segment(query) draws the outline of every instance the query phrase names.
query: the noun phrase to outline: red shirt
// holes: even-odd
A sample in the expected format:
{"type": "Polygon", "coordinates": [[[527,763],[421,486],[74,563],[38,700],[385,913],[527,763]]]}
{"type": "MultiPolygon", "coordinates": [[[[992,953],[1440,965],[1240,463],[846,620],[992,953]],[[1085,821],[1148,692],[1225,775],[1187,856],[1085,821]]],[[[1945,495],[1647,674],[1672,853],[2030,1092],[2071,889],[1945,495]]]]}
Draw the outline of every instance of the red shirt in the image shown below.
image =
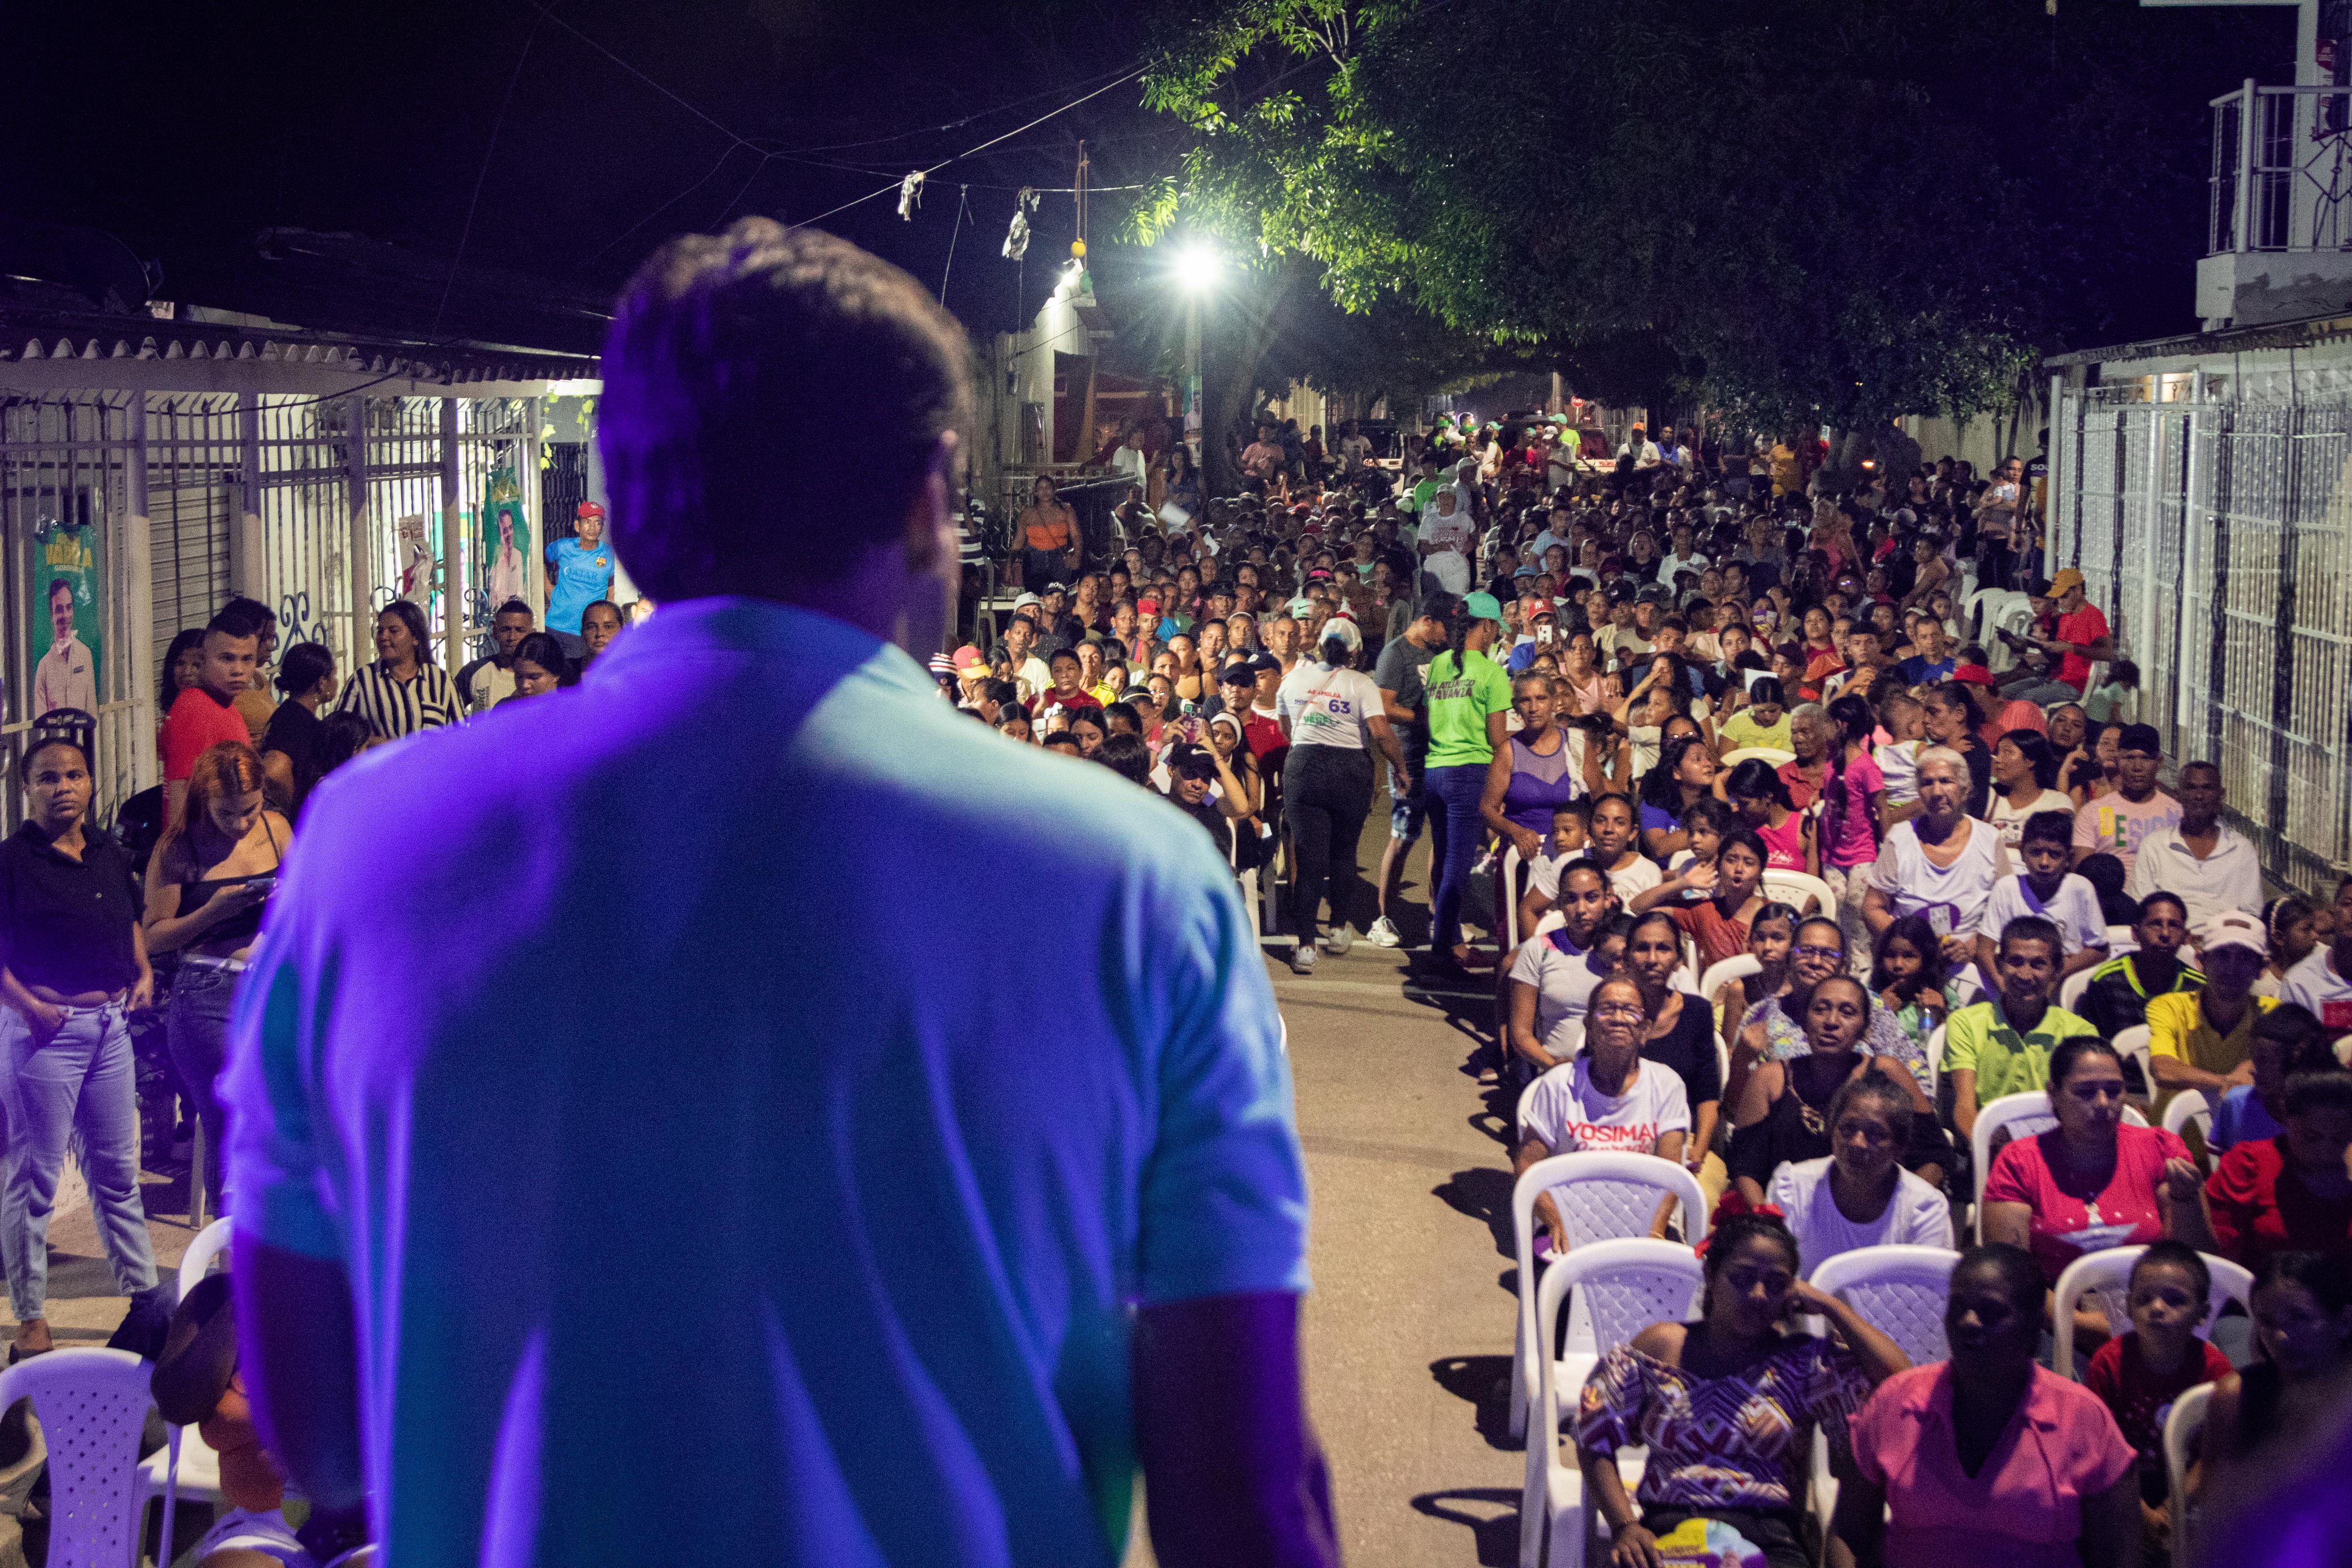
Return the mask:
{"type": "Polygon", "coordinates": [[[2290,1169],[2282,1136],[2232,1145],[2206,1185],[2213,1228],[2224,1255],[2252,1269],[2275,1251],[2315,1250],[2352,1261],[2352,1197],[2326,1198],[2314,1195],[2290,1169]]]}
{"type": "Polygon", "coordinates": [[[2130,1332],[2102,1345],[2094,1355],[2084,1375],[2084,1385],[2104,1400],[2124,1437],[2146,1458],[2152,1455],[2161,1463],[2162,1422],[2179,1396],[2205,1382],[2218,1382],[2233,1371],[2230,1359],[2206,1340],[2197,1340],[2180,1365],[2168,1375],[2156,1375],[2141,1357],[2137,1332],[2130,1332]]]}
{"type": "Polygon", "coordinates": [[[1082,688],[1072,694],[1066,695],[1055,689],[1050,688],[1037,699],[1037,710],[1041,713],[1057,705],[1068,710],[1086,709],[1100,710],[1103,706],[1099,700],[1082,688]]]}
{"type": "Polygon", "coordinates": [[[2061,1134],[2055,1128],[2032,1138],[2015,1138],[1996,1155],[1983,1191],[1984,1203],[2021,1202],[2031,1208],[2030,1237],[2032,1249],[2049,1281],[2054,1282],[2065,1267],[2084,1253],[2117,1247],[2146,1244],[2164,1238],[2157,1194],[2168,1159],[2189,1159],[2186,1145],[2173,1133],[2126,1124],[2119,1126],[2117,1162],[2105,1187],[2092,1197],[2063,1189],[2052,1168],[2061,1134]]]}
{"type": "Polygon", "coordinates": [[[199,684],[182,690],[174,701],[159,735],[158,745],[167,781],[184,781],[190,777],[194,760],[208,747],[226,740],[251,746],[250,731],[232,701],[223,701],[199,684]]]}
{"type": "Polygon", "coordinates": [[[1703,968],[1747,951],[1750,924],[1726,917],[1712,899],[1705,899],[1694,904],[1669,906],[1667,911],[1680,928],[1692,938],[1699,952],[1703,968]]]}
{"type": "Polygon", "coordinates": [[[1286,749],[1288,742],[1277,720],[1260,716],[1253,706],[1243,718],[1244,737],[1254,760],[1264,766],[1268,757],[1286,749]]]}
{"type": "MultiPolygon", "coordinates": [[[[1803,769],[1810,766],[1827,767],[1825,762],[1809,765],[1793,761],[1781,765],[1775,772],[1789,791],[1791,810],[1801,812],[1810,808],[1822,791],[1806,778],[1803,769]]],[[[1828,776],[1824,770],[1824,783],[1828,776]]]]}
{"type": "MultiPolygon", "coordinates": [[[[2086,603],[2084,607],[2058,619],[2054,635],[2060,642],[2091,645],[2110,633],[2109,624],[2099,610],[2086,603]]],[[[2063,656],[2057,678],[2081,693],[2085,690],[2093,662],[2070,649],[2063,656]]]]}

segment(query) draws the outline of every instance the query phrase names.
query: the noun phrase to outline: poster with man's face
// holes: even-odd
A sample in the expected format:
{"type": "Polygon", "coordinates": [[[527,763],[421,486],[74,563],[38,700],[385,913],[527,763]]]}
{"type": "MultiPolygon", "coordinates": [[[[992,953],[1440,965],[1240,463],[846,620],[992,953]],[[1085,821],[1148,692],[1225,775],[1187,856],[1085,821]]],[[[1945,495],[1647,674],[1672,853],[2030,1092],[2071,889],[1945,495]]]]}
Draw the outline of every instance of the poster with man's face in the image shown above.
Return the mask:
{"type": "Polygon", "coordinates": [[[33,643],[37,651],[30,714],[35,718],[58,708],[74,708],[95,715],[99,706],[99,663],[101,652],[100,536],[97,526],[46,519],[35,525],[33,591],[38,616],[33,643]]]}

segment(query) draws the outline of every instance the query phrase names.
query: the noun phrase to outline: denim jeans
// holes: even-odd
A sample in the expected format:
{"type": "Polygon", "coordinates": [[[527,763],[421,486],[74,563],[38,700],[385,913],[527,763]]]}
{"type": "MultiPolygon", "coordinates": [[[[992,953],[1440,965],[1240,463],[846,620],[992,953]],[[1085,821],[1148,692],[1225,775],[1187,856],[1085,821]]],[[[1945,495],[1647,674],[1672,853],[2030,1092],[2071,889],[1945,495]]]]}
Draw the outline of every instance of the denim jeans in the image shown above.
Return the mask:
{"type": "Polygon", "coordinates": [[[5,1188],[0,1188],[0,1262],[5,1265],[13,1311],[19,1322],[45,1316],[47,1232],[68,1140],[79,1130],[84,1175],[100,1234],[120,1291],[125,1295],[152,1288],[157,1277],[138,1183],[139,1130],[133,1054],[123,1007],[118,1003],[68,1010],[64,1025],[48,1042],[35,1049],[28,1022],[15,1009],[0,1009],[0,1038],[10,1069],[5,1092],[9,1133],[5,1188]]]}
{"type": "Polygon", "coordinates": [[[1462,942],[1461,911],[1469,874],[1475,861],[1484,826],[1479,809],[1488,770],[1486,763],[1428,768],[1424,776],[1432,838],[1433,896],[1433,952],[1443,956],[1462,942]]]}
{"type": "Polygon", "coordinates": [[[226,1030],[239,972],[184,961],[173,982],[166,1011],[168,1050],[173,1065],[206,1134],[206,1195],[216,1201],[220,1192],[224,1129],[222,1113],[214,1085],[224,1066],[226,1030]]]}

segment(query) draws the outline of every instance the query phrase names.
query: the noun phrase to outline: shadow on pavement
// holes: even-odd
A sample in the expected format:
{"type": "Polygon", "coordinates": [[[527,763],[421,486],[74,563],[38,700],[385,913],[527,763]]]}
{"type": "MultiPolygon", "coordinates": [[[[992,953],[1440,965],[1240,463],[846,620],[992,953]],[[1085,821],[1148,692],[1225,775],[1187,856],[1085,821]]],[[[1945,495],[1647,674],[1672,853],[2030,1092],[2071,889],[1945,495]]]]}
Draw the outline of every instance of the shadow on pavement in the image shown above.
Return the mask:
{"type": "Polygon", "coordinates": [[[1508,1427],[1511,1357],[1501,1354],[1442,1358],[1431,1364],[1432,1375],[1450,1395],[1474,1405],[1476,1428],[1491,1448],[1514,1451],[1524,1446],[1509,1437],[1508,1427]]]}
{"type": "Polygon", "coordinates": [[[1517,1257],[1509,1207],[1515,1182],[1509,1171],[1486,1166],[1458,1171],[1432,1191],[1455,1211],[1486,1224],[1499,1255],[1507,1258],[1517,1257]]]}
{"type": "Polygon", "coordinates": [[[1519,1494],[1500,1489],[1465,1489],[1420,1494],[1412,1500],[1412,1507],[1424,1515],[1469,1527],[1475,1538],[1478,1563],[1485,1568],[1507,1568],[1517,1562],[1519,1531],[1519,1494]]]}

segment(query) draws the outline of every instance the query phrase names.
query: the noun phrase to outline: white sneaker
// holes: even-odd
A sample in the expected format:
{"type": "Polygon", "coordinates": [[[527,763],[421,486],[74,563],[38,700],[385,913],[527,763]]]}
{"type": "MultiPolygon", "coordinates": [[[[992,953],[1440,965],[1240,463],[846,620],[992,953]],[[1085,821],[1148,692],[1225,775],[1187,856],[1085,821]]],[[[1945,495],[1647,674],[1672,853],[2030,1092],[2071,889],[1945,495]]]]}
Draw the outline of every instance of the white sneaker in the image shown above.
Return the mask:
{"type": "Polygon", "coordinates": [[[1343,956],[1350,950],[1355,939],[1352,930],[1348,926],[1341,925],[1328,928],[1321,946],[1336,957],[1343,956]]]}
{"type": "Polygon", "coordinates": [[[1294,949],[1289,961],[1294,974],[1308,975],[1313,972],[1318,954],[1314,943],[1301,942],[1294,949]]]}
{"type": "Polygon", "coordinates": [[[1384,948],[1395,948],[1403,946],[1402,936],[1389,917],[1384,915],[1378,918],[1367,930],[1364,939],[1369,945],[1384,948]]]}

